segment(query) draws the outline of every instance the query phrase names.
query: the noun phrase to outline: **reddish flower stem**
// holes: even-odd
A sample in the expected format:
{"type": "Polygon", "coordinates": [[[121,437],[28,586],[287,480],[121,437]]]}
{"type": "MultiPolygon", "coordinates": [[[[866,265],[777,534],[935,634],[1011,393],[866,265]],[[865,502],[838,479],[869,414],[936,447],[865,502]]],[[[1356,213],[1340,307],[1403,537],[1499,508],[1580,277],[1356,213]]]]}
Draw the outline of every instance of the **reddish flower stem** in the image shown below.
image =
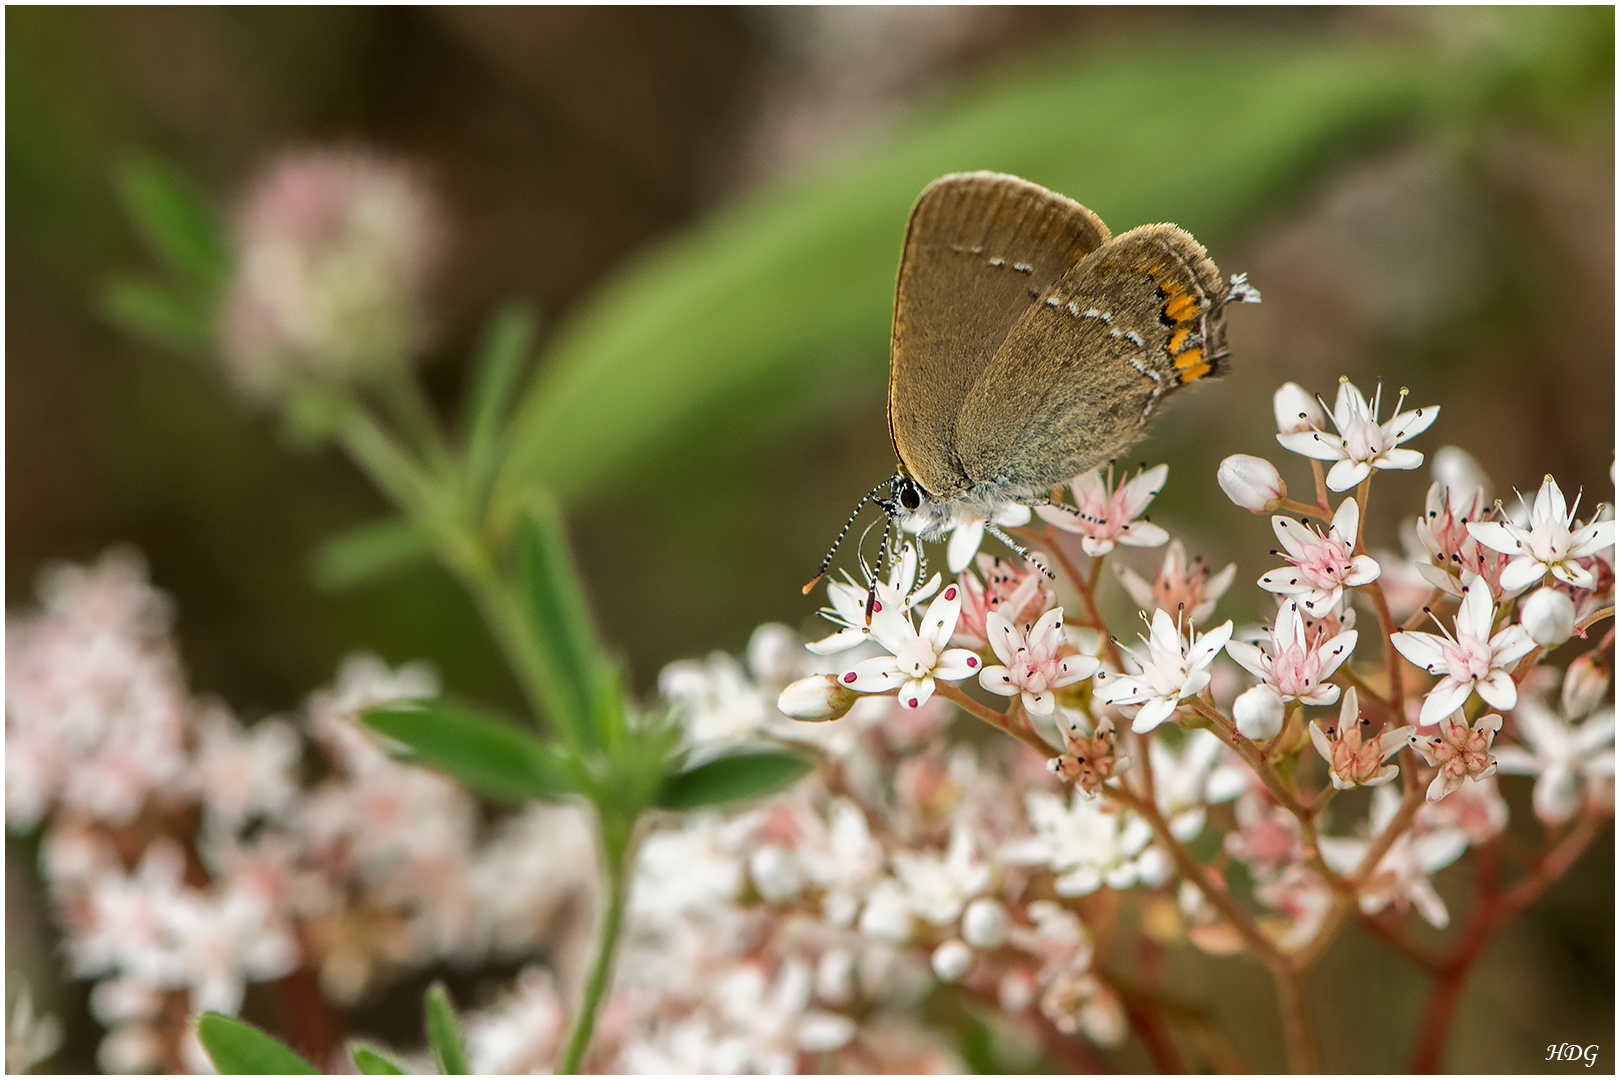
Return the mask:
{"type": "Polygon", "coordinates": [[[1552,845],[1534,872],[1505,892],[1500,891],[1498,854],[1494,842],[1479,849],[1479,885],[1475,906],[1469,921],[1445,959],[1426,1004],[1409,1070],[1414,1073],[1434,1073],[1440,1069],[1450,1026],[1470,972],[1497,925],[1531,903],[1568,870],[1595,835],[1599,821],[1596,814],[1584,814],[1573,830],[1552,845]]]}

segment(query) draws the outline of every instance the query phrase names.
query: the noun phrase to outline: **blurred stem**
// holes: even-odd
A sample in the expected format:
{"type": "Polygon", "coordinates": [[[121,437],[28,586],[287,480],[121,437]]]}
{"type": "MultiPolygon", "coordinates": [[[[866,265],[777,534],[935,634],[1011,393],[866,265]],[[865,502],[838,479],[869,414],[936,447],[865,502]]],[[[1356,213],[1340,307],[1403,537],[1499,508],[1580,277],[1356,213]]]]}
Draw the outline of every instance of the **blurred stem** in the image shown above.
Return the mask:
{"type": "Polygon", "coordinates": [[[1322,511],[1325,520],[1331,520],[1331,512],[1328,494],[1325,481],[1325,472],[1320,460],[1312,459],[1311,462],[1318,504],[1322,511]]]}
{"type": "Polygon", "coordinates": [[[379,384],[379,391],[396,423],[418,453],[424,457],[437,475],[447,478],[452,474],[452,460],[439,425],[415,375],[408,366],[401,364],[392,369],[379,384]]]}
{"type": "Polygon", "coordinates": [[[1318,506],[1307,504],[1288,498],[1283,498],[1277,501],[1276,510],[1297,515],[1316,518],[1325,522],[1331,521],[1331,515],[1318,506]]]}
{"type": "Polygon", "coordinates": [[[634,819],[623,819],[618,814],[599,814],[601,833],[601,879],[604,884],[596,950],[570,1031],[566,1048],[556,1070],[560,1074],[579,1074],[589,1048],[598,1016],[611,979],[615,954],[623,920],[634,819]]]}
{"type": "Polygon", "coordinates": [[[1278,985],[1280,1011],[1289,1071],[1294,1074],[1315,1074],[1321,1071],[1319,1047],[1313,1018],[1310,1014],[1307,985],[1307,970],[1294,968],[1285,964],[1272,970],[1278,985]]]}

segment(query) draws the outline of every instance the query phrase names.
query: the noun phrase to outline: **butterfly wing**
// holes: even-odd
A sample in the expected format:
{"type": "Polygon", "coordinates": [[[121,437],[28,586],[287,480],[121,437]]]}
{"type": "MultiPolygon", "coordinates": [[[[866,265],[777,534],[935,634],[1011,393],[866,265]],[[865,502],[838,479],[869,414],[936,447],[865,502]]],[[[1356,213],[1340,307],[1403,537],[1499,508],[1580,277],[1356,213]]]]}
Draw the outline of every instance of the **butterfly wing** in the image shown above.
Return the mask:
{"type": "Polygon", "coordinates": [[[1121,452],[1143,435],[1148,419],[1173,390],[1217,372],[1225,353],[1224,308],[1231,290],[1201,246],[1189,234],[1171,225],[1149,225],[1130,230],[1091,253],[1043,291],[1017,322],[964,399],[958,421],[960,457],[970,481],[1037,490],[1066,481],[1121,452]]]}
{"type": "Polygon", "coordinates": [[[911,213],[899,272],[892,337],[888,416],[891,436],[901,467],[930,494],[947,497],[970,485],[957,449],[957,419],[967,396],[1012,329],[1030,312],[1032,304],[1080,260],[1107,242],[1108,230],[1096,216],[1072,200],[1014,176],[985,172],[946,175],[925,189],[911,213]]]}

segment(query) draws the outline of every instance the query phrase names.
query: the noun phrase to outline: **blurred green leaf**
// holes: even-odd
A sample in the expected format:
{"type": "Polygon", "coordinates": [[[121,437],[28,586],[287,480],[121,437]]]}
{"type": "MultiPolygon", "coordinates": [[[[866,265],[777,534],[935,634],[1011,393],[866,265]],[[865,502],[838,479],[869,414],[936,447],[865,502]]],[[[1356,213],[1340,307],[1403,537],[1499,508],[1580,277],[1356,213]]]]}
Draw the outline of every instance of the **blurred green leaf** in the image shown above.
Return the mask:
{"type": "Polygon", "coordinates": [[[349,1043],[349,1051],[354,1064],[362,1075],[402,1075],[406,1073],[405,1069],[394,1061],[379,1048],[367,1043],[357,1041],[349,1043]]]}
{"type": "Polygon", "coordinates": [[[536,672],[549,717],[579,745],[592,746],[599,742],[592,719],[592,679],[599,652],[594,627],[560,515],[550,500],[531,496],[530,509],[520,524],[518,538],[518,568],[529,627],[538,647],[536,672]]]}
{"type": "Polygon", "coordinates": [[[117,187],[126,211],[151,252],[184,279],[211,292],[231,273],[231,258],[225,232],[219,218],[200,191],[174,166],[154,156],[140,155],[126,162],[119,172],[117,187]]]}
{"type": "Polygon", "coordinates": [[[467,475],[475,498],[481,501],[486,496],[499,464],[502,429],[526,362],[533,352],[536,323],[533,312],[524,305],[510,305],[499,312],[492,321],[480,351],[472,388],[467,400],[469,406],[465,422],[467,475]]]}
{"type": "Polygon", "coordinates": [[[206,304],[178,294],[170,287],[143,276],[120,276],[113,279],[106,285],[101,301],[102,312],[113,323],[137,336],[162,346],[184,352],[194,352],[210,348],[214,340],[212,311],[206,304]]]}
{"type": "Polygon", "coordinates": [[[234,1018],[215,1013],[205,1013],[198,1019],[198,1037],[219,1073],[259,1075],[276,1074],[320,1074],[317,1069],[291,1049],[259,1028],[234,1018]]]}
{"type": "Polygon", "coordinates": [[[799,421],[859,394],[881,401],[898,255],[910,207],[925,184],[944,173],[980,168],[1016,173],[1080,199],[1119,232],[1143,222],[1175,220],[1206,242],[1229,235],[1242,218],[1265,211],[1345,149],[1413,125],[1434,71],[1409,47],[1317,39],[1262,42],[1156,41],[1151,52],[1134,49],[1065,57],[1017,78],[969,89],[880,145],[862,147],[834,165],[766,188],[631,264],[558,330],[513,424],[513,449],[499,483],[503,498],[516,502],[531,485],[542,485],[565,501],[616,482],[664,445],[746,423],[799,421]]]}
{"type": "Polygon", "coordinates": [[[450,1075],[468,1074],[469,1070],[465,1059],[460,1031],[447,990],[442,982],[435,982],[427,990],[424,1001],[425,1024],[429,1043],[442,1073],[450,1075]]]}
{"type": "Polygon", "coordinates": [[[311,566],[311,576],[318,587],[331,592],[344,591],[386,575],[431,561],[434,555],[433,537],[419,523],[406,519],[393,519],[364,525],[328,539],[315,551],[311,566]]]}
{"type": "Polygon", "coordinates": [[[482,794],[504,799],[554,799],[572,790],[567,768],[554,749],[515,726],[464,707],[439,700],[369,709],[361,716],[365,723],[383,734],[411,748],[418,762],[449,774],[482,794]]]}
{"type": "Polygon", "coordinates": [[[766,750],[749,750],[713,759],[668,777],[660,790],[657,805],[668,810],[687,810],[761,796],[783,788],[809,771],[813,763],[804,756],[786,751],[766,750]]]}

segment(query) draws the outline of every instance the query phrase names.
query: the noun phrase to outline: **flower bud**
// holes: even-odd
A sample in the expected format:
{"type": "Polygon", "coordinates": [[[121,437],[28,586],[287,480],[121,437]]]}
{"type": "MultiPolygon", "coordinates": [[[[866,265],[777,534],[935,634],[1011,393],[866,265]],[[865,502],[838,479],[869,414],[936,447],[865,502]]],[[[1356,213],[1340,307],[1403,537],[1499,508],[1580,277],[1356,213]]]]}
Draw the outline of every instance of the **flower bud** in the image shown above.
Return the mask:
{"type": "Polygon", "coordinates": [[[1283,700],[1272,687],[1266,684],[1260,684],[1240,694],[1233,703],[1233,716],[1240,733],[1251,740],[1271,739],[1281,732],[1285,716],[1285,708],[1283,700]]]}
{"type": "Polygon", "coordinates": [[[222,308],[222,342],[232,377],[244,391],[262,398],[279,398],[306,383],[343,383],[373,378],[410,361],[423,344],[423,293],[439,247],[440,224],[437,207],[417,178],[400,165],[359,153],[330,151],[299,154],[283,160],[249,193],[237,222],[235,272],[222,308]]]}
{"type": "Polygon", "coordinates": [[[1279,433],[1286,434],[1325,429],[1326,419],[1318,401],[1298,384],[1289,381],[1278,389],[1274,396],[1274,411],[1279,433]]]}
{"type": "Polygon", "coordinates": [[[801,679],[788,685],[779,696],[777,707],[783,714],[796,720],[814,722],[836,720],[845,715],[860,697],[858,693],[841,685],[833,675],[823,674],[801,679]]]}
{"type": "Polygon", "coordinates": [[[1554,588],[1541,588],[1524,601],[1520,610],[1520,622],[1533,640],[1540,646],[1551,647],[1561,644],[1573,635],[1575,623],[1575,608],[1573,600],[1566,593],[1554,588]]]}
{"type": "Polygon", "coordinates": [[[1562,690],[1562,705],[1565,716],[1572,720],[1587,716],[1604,700],[1609,685],[1610,673],[1606,667],[1589,655],[1583,655],[1572,662],[1566,674],[1562,690]]]}
{"type": "Polygon", "coordinates": [[[1237,505],[1256,513],[1261,513],[1274,509],[1278,500],[1286,497],[1287,489],[1276,468],[1267,460],[1250,455],[1227,456],[1218,467],[1217,480],[1224,493],[1237,505]]]}
{"type": "Polygon", "coordinates": [[[945,942],[935,949],[931,957],[931,965],[937,977],[944,983],[954,983],[960,980],[967,972],[972,962],[972,953],[968,946],[961,941],[953,939],[945,942]]]}
{"type": "Polygon", "coordinates": [[[962,917],[962,937],[973,947],[989,950],[999,948],[1007,939],[1009,927],[1008,913],[998,901],[981,897],[969,904],[962,917]]]}
{"type": "Polygon", "coordinates": [[[802,641],[794,631],[780,623],[766,623],[757,628],[749,639],[747,650],[748,667],[756,678],[768,684],[782,685],[790,681],[797,672],[799,664],[806,656],[802,641]]]}
{"type": "Polygon", "coordinates": [[[1448,504],[1455,509],[1467,505],[1476,493],[1489,497],[1489,481],[1487,475],[1476,459],[1466,451],[1454,446],[1443,446],[1432,456],[1432,478],[1448,492],[1448,504]]]}

